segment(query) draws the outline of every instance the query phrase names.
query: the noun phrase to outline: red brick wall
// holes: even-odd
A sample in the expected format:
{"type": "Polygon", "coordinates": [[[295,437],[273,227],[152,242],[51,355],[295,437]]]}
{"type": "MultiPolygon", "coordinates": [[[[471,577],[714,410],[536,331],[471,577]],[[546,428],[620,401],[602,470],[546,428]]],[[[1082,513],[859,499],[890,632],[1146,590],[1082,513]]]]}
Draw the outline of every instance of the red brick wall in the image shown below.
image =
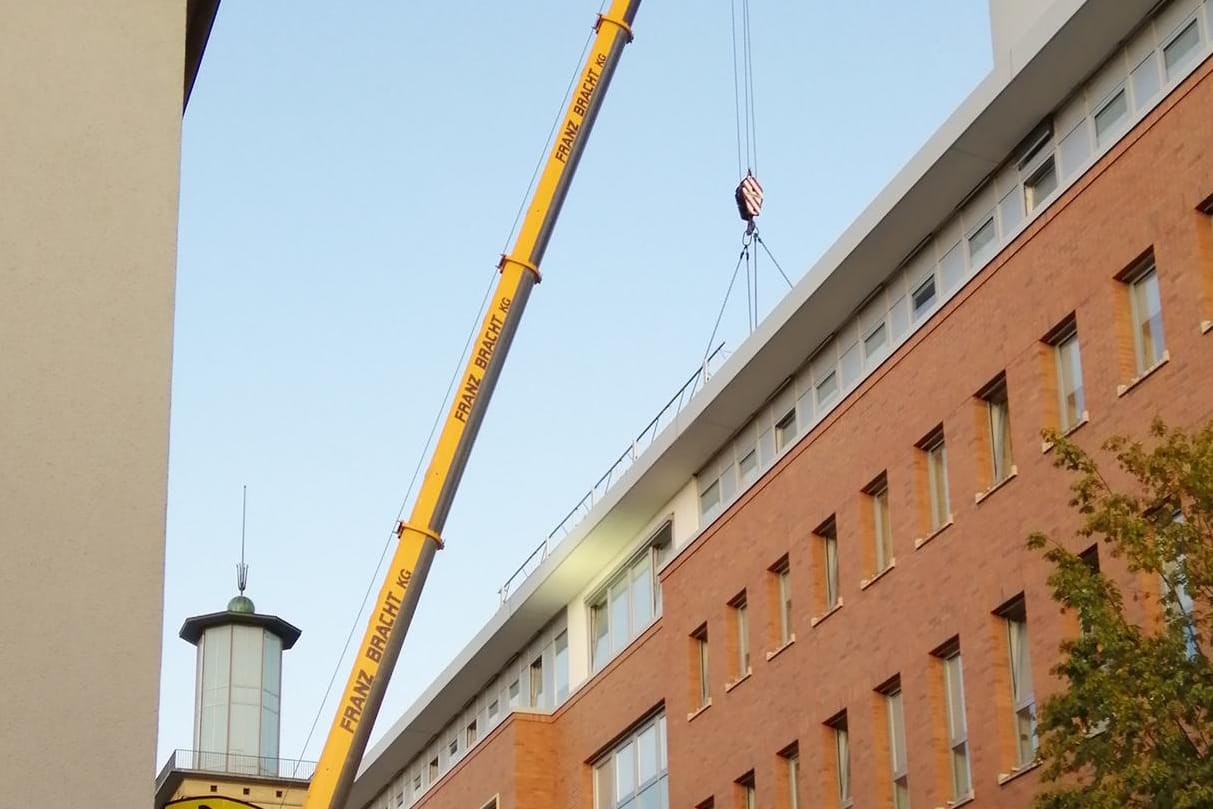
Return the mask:
{"type": "MultiPolygon", "coordinates": [[[[1025,591],[1037,701],[1057,686],[1048,673],[1060,639],[1075,630],[1073,618],[1060,615],[1045,586],[1046,566],[1023,543],[1029,531],[1041,529],[1077,548],[1064,478],[1041,448],[1040,429],[1056,420],[1053,382],[1042,366],[1040,338],[1076,311],[1089,421],[1073,437],[1090,448],[1114,432],[1140,433],[1156,413],[1173,423],[1195,423],[1213,416],[1213,333],[1202,335],[1200,323],[1213,317],[1213,233],[1196,207],[1213,193],[1213,63],[1207,63],[1043,215],[821,424],[672,563],[663,574],[665,616],[551,717],[515,715],[475,750],[420,804],[428,809],[475,809],[499,791],[502,809],[592,808],[590,762],[633,724],[665,702],[669,732],[670,806],[691,807],[714,795],[717,808],[738,805],[733,780],[754,769],[760,806],[786,807],[779,750],[799,742],[802,806],[834,806],[826,778],[834,755],[821,722],[847,708],[855,806],[889,807],[889,767],[883,706],[873,688],[900,674],[904,698],[912,804],[939,807],[950,797],[942,722],[941,672],[930,651],[958,635],[963,660],[975,809],[1026,806],[1037,780],[1034,772],[999,786],[1011,756],[1005,640],[991,611],[1025,591]],[[1169,362],[1123,395],[1123,291],[1113,277],[1152,246],[1157,261],[1169,362]],[[974,393],[1004,370],[1008,381],[1016,476],[976,504],[986,452],[981,419],[974,417],[974,393]],[[953,523],[916,550],[922,494],[915,443],[942,421],[947,442],[953,523]],[[887,469],[896,566],[864,589],[871,564],[861,490],[887,469]],[[843,606],[815,625],[822,567],[812,530],[836,514],[843,606]],[[790,559],[795,642],[769,661],[765,654],[776,645],[771,565],[786,553],[790,559]],[[712,705],[691,719],[693,670],[686,638],[706,620],[711,640],[712,705]],[[726,691],[734,672],[728,600],[744,588],[748,595],[752,676],[726,691]]],[[[1103,567],[1122,574],[1105,552],[1103,567]]]]}

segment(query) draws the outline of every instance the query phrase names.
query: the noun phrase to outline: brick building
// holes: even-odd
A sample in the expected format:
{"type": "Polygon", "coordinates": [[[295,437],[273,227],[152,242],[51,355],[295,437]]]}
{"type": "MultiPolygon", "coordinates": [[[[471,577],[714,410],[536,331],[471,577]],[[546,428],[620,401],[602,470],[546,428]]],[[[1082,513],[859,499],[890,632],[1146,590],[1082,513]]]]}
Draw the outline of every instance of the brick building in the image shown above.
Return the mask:
{"type": "Polygon", "coordinates": [[[993,0],[995,68],[756,331],[672,418],[559,543],[544,548],[537,568],[503,597],[503,607],[368,756],[351,796],[351,809],[763,807],[938,807],[972,800],[972,807],[1026,807],[1039,781],[1034,760],[1034,705],[1058,685],[1048,672],[1060,640],[1076,628],[1049,598],[1044,562],[1024,545],[1031,529],[1073,538],[1064,480],[1039,436],[1043,427],[1060,427],[1089,447],[1116,432],[1140,432],[1155,414],[1181,425],[1213,417],[1213,148],[1213,0],[1072,0],[1011,4],[993,0]]]}

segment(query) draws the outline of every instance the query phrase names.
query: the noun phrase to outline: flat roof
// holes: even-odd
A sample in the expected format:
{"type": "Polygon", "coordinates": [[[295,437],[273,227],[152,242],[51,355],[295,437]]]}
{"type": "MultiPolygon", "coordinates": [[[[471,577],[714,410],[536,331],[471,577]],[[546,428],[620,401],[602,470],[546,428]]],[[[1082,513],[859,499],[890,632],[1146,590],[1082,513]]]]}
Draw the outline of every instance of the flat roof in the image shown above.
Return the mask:
{"type": "Polygon", "coordinates": [[[353,809],[364,806],[454,717],[490,683],[483,672],[497,673],[543,625],[582,591],[661,509],[808,358],[808,349],[823,344],[914,249],[958,208],[959,203],[1001,165],[1025,136],[1066,99],[1147,16],[1157,0],[1057,0],[1016,45],[996,55],[992,70],[732,355],[568,537],[562,541],[366,755],[347,804],[353,809]]]}

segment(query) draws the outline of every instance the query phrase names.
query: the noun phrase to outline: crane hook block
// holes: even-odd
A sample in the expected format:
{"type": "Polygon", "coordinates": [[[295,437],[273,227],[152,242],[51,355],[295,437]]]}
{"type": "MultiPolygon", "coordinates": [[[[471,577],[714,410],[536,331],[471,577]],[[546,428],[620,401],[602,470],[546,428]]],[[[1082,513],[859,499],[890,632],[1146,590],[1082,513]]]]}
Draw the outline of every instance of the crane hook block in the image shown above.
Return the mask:
{"type": "Polygon", "coordinates": [[[763,201],[763,191],[762,187],[752,173],[748,171],[746,175],[739,184],[735,192],[735,199],[741,219],[752,224],[760,213],[763,201]]]}

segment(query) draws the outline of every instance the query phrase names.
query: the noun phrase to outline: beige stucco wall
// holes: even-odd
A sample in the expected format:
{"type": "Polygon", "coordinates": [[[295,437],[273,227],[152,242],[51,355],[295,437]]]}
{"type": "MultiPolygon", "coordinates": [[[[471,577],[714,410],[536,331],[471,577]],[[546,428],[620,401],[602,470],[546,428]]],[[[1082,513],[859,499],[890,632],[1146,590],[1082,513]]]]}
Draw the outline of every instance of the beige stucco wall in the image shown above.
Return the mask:
{"type": "Polygon", "coordinates": [[[0,39],[0,751],[5,805],[150,807],[153,788],[160,649],[173,299],[176,245],[185,0],[14,0],[4,3],[0,39]]]}

